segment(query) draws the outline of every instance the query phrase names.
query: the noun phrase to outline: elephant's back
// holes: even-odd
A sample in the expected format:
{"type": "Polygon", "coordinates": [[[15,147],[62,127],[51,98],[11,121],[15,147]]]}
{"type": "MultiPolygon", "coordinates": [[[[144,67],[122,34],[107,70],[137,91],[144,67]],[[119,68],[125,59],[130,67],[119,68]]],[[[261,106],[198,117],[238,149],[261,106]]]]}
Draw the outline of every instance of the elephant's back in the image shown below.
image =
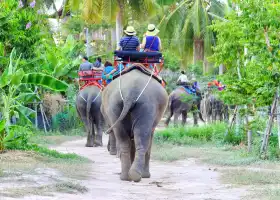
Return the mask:
{"type": "Polygon", "coordinates": [[[86,101],[90,98],[88,97],[94,98],[96,103],[100,103],[101,101],[101,90],[96,86],[88,86],[86,87],[80,91],[78,93],[76,97],[76,102],[82,101],[83,102],[88,102],[86,101]]]}

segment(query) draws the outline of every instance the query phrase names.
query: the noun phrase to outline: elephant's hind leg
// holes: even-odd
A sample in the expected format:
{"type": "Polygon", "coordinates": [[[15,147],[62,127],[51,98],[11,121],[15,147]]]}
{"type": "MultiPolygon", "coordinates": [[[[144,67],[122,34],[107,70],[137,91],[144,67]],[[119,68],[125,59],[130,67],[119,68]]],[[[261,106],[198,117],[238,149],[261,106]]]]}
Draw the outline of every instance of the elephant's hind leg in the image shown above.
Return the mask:
{"type": "Polygon", "coordinates": [[[173,115],[173,111],[170,111],[170,112],[167,117],[165,123],[166,128],[169,124],[171,119],[171,118],[173,115]]]}
{"type": "Polygon", "coordinates": [[[145,156],[145,164],[144,169],[142,174],[142,178],[149,178],[151,177],[149,165],[150,161],[151,150],[153,138],[153,133],[152,135],[149,143],[149,147],[147,152],[145,156]]]}
{"type": "Polygon", "coordinates": [[[109,153],[110,151],[110,155],[117,155],[116,139],[113,131],[112,130],[109,134],[109,139],[108,143],[109,149],[107,146],[109,153]]]}
{"type": "Polygon", "coordinates": [[[182,126],[185,126],[187,118],[187,111],[185,110],[183,111],[182,112],[182,126]]]}
{"type": "MultiPolygon", "coordinates": [[[[145,163],[146,165],[146,155],[149,149],[152,131],[152,126],[153,120],[147,121],[147,119],[153,119],[153,117],[151,116],[141,116],[136,122],[133,129],[135,146],[136,149],[135,158],[130,170],[129,171],[129,175],[133,181],[138,182],[141,180],[143,174],[142,173],[144,169],[145,163]]],[[[149,162],[148,158],[147,162],[149,162]]]]}
{"type": "Polygon", "coordinates": [[[85,123],[87,131],[87,142],[85,146],[88,147],[93,147],[94,145],[94,126],[93,122],[88,122],[90,123],[85,123]]]}
{"type": "Polygon", "coordinates": [[[131,167],[131,139],[127,133],[127,132],[123,127],[122,128],[123,124],[116,125],[116,128],[113,129],[118,142],[117,146],[119,146],[120,153],[121,167],[121,173],[120,178],[121,180],[130,181],[129,175],[129,171],[131,167]]]}

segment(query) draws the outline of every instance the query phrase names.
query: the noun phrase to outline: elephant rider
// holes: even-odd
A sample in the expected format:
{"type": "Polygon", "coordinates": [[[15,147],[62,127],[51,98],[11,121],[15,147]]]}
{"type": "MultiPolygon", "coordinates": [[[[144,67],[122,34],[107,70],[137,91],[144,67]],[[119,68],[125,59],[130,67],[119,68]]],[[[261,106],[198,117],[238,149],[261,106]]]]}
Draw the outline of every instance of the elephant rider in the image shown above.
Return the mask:
{"type": "MultiPolygon", "coordinates": [[[[138,37],[136,36],[136,32],[133,26],[127,26],[126,30],[124,30],[125,36],[122,37],[119,43],[117,50],[120,51],[140,51],[140,43],[138,37]]],[[[123,70],[124,68],[123,64],[120,63],[117,69],[112,70],[109,74],[105,75],[108,77],[116,72],[116,71],[123,70]]],[[[129,64],[125,65],[128,66],[128,65],[129,64]]]]}
{"type": "Polygon", "coordinates": [[[111,63],[108,61],[106,61],[104,65],[104,70],[102,74],[102,79],[107,83],[104,85],[107,85],[111,82],[113,77],[112,75],[106,76],[108,74],[115,69],[112,64],[113,63],[111,63]]]}
{"type": "Polygon", "coordinates": [[[156,28],[154,24],[150,24],[149,23],[147,32],[144,34],[141,46],[142,50],[143,48],[145,52],[156,52],[161,51],[162,46],[161,45],[161,41],[159,37],[157,35],[159,32],[160,31],[156,28]]]}
{"type": "Polygon", "coordinates": [[[101,70],[102,69],[103,71],[103,66],[102,61],[100,57],[98,57],[92,67],[92,69],[99,70],[100,69],[101,70]]]}
{"type": "Polygon", "coordinates": [[[92,62],[91,64],[88,60],[88,57],[84,56],[82,58],[82,64],[80,66],[79,71],[86,71],[91,70],[92,66],[92,62]]]}
{"type": "Polygon", "coordinates": [[[190,84],[190,83],[187,76],[184,71],[181,71],[181,75],[179,77],[177,81],[177,85],[180,85],[185,86],[190,84]]]}
{"type": "Polygon", "coordinates": [[[137,36],[135,36],[136,34],[136,32],[134,28],[135,27],[129,26],[125,29],[127,30],[124,30],[125,36],[122,37],[119,43],[117,50],[128,51],[139,51],[140,49],[140,44],[139,40],[137,36]]]}
{"type": "MultiPolygon", "coordinates": [[[[147,31],[143,36],[142,44],[140,45],[141,49],[143,49],[144,52],[157,52],[161,51],[162,46],[161,45],[161,41],[159,37],[156,35],[160,32],[159,31],[155,26],[154,24],[149,24],[148,27],[147,31]]],[[[150,63],[150,68],[153,69],[153,67],[150,63]]]]}
{"type": "Polygon", "coordinates": [[[183,86],[188,93],[193,94],[192,88],[191,86],[191,82],[189,81],[187,76],[184,71],[181,71],[181,75],[179,77],[177,81],[177,85],[179,85],[183,86]]]}

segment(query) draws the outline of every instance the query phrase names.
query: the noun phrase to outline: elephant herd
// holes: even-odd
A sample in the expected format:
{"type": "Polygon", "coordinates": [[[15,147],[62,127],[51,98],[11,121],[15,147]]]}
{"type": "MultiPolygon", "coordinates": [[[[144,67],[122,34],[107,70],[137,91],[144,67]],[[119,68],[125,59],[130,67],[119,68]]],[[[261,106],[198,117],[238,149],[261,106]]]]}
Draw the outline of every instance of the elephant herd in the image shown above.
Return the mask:
{"type": "MultiPolygon", "coordinates": [[[[78,114],[85,125],[87,133],[86,147],[102,146],[102,134],[104,130],[109,134],[108,149],[111,155],[117,155],[117,149],[121,163],[121,171],[120,180],[139,182],[143,178],[147,178],[151,177],[149,164],[154,130],[163,116],[165,111],[171,112],[167,119],[166,124],[168,124],[173,113],[175,122],[177,123],[178,117],[181,113],[183,117],[183,124],[185,123],[187,115],[195,105],[199,110],[203,102],[199,99],[190,103],[180,102],[180,95],[183,91],[177,89],[172,92],[169,97],[165,89],[157,80],[150,77],[138,70],[133,70],[128,73],[122,75],[115,79],[102,90],[95,86],[89,86],[80,91],[77,95],[76,100],[76,106],[78,114]]],[[[198,112],[193,112],[195,117],[198,112]]],[[[196,119],[195,123],[197,123],[197,116],[196,119]]]]}
{"type": "Polygon", "coordinates": [[[211,90],[207,90],[203,95],[200,91],[197,91],[196,95],[191,98],[186,98],[189,100],[184,100],[184,96],[191,96],[181,87],[177,87],[169,96],[169,100],[167,109],[168,113],[167,118],[164,125],[168,126],[170,122],[172,116],[174,115],[174,124],[177,125],[179,116],[182,116],[182,121],[181,123],[183,127],[186,123],[188,113],[193,112],[194,125],[198,125],[198,116],[203,122],[207,122],[209,123],[217,121],[215,120],[224,121],[222,120],[228,121],[229,117],[228,106],[226,105],[213,94],[212,94],[211,90]]]}

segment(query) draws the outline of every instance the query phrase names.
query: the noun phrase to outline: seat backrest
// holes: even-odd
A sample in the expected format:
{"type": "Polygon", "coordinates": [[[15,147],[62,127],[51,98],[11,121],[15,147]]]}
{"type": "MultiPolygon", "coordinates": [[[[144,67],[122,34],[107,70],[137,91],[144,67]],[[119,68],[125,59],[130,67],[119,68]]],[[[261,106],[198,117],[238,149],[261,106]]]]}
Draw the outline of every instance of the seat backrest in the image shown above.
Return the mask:
{"type": "Polygon", "coordinates": [[[88,79],[97,80],[102,79],[102,72],[104,71],[98,70],[86,70],[84,71],[79,71],[78,74],[81,80],[82,79],[88,79]]]}
{"type": "Polygon", "coordinates": [[[146,62],[153,63],[160,63],[160,59],[162,58],[162,53],[158,52],[147,52],[129,51],[115,51],[114,54],[116,56],[122,60],[123,61],[136,61],[140,63],[146,62]]]}

